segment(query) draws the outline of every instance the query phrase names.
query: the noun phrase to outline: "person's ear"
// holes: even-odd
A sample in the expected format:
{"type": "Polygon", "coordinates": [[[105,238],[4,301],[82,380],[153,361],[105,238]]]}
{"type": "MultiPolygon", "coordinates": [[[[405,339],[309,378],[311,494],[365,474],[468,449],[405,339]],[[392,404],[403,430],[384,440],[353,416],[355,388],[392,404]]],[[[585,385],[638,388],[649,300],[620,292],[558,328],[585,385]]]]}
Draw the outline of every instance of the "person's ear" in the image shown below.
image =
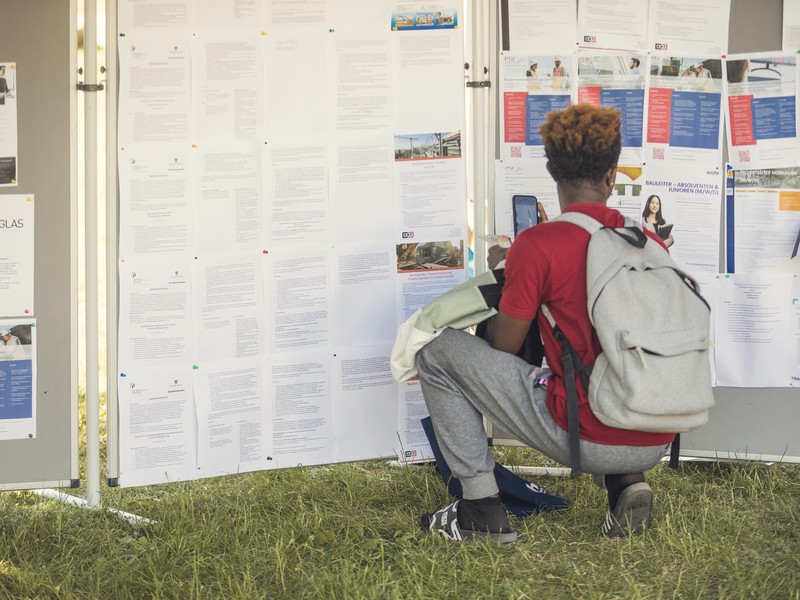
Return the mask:
{"type": "Polygon", "coordinates": [[[616,179],[617,167],[616,165],[610,169],[606,174],[605,179],[606,184],[610,187],[614,186],[616,179]]]}

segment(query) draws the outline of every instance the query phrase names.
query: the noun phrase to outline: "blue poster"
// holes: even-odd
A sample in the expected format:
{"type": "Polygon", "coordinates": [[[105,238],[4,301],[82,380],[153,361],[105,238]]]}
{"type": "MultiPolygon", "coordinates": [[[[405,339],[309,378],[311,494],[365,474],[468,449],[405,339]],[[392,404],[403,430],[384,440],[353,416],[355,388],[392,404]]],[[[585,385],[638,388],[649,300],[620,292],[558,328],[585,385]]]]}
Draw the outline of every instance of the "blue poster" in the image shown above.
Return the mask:
{"type": "Polygon", "coordinates": [[[641,147],[643,138],[644,89],[604,89],[600,91],[601,106],[615,108],[621,112],[621,134],[623,147],[641,147]]]}
{"type": "Polygon", "coordinates": [[[795,105],[795,98],[791,96],[782,97],[752,98],[751,105],[754,140],[759,140],[795,137],[796,132],[795,121],[796,110],[795,105]]]}
{"type": "Polygon", "coordinates": [[[720,128],[721,102],[721,94],[715,93],[676,91],[672,93],[671,106],[670,137],[670,146],[690,148],[713,149],[718,148],[720,128]]]}
{"type": "Polygon", "coordinates": [[[31,418],[33,409],[33,369],[32,360],[16,360],[14,361],[0,361],[0,420],[31,418]]]}
{"type": "Polygon", "coordinates": [[[531,146],[543,146],[541,137],[539,133],[539,128],[543,123],[547,114],[553,111],[566,109],[569,105],[570,101],[570,96],[565,94],[563,95],[528,95],[526,101],[526,145],[531,146]]]}

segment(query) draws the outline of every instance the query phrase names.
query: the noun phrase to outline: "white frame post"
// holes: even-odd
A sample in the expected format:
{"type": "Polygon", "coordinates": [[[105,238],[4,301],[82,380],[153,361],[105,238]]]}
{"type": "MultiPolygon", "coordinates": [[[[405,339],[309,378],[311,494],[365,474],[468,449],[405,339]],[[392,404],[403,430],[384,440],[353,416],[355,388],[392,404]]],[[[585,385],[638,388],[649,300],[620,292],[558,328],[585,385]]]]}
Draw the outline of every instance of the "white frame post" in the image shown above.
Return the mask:
{"type": "Polygon", "coordinates": [[[87,477],[85,498],[90,507],[100,507],[100,484],[99,411],[98,294],[97,175],[97,40],[96,29],[97,13],[96,0],[84,0],[84,75],[85,79],[84,110],[85,178],[85,270],[86,292],[86,402],[87,477]]]}

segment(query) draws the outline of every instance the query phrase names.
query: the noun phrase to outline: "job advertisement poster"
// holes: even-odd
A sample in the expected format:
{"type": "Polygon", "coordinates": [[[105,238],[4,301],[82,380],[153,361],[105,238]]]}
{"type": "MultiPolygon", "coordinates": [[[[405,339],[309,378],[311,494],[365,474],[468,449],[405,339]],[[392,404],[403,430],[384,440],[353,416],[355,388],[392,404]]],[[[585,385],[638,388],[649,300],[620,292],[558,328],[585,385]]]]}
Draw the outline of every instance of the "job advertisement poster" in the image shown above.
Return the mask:
{"type": "Polygon", "coordinates": [[[36,373],[35,348],[35,320],[19,320],[2,319],[0,323],[0,440],[36,438],[36,395],[35,391],[36,373]]]}
{"type": "Polygon", "coordinates": [[[539,130],[549,112],[566,109],[571,103],[572,56],[545,56],[512,54],[503,52],[500,59],[501,83],[501,158],[505,160],[520,158],[539,158],[544,156],[544,147],[539,130]]]}
{"type": "Polygon", "coordinates": [[[644,88],[645,56],[641,54],[598,54],[582,54],[578,56],[578,102],[617,109],[620,113],[622,145],[620,162],[624,164],[641,164],[643,160],[644,88]]]}
{"type": "Polygon", "coordinates": [[[718,58],[691,56],[666,55],[651,57],[647,85],[646,129],[646,161],[651,164],[671,164],[675,166],[675,162],[702,164],[720,164],[722,157],[722,61],[718,58]]]}
{"type": "Polygon", "coordinates": [[[777,169],[733,170],[728,168],[726,199],[726,269],[728,273],[753,273],[776,270],[782,263],[793,256],[800,231],[800,167],[777,169]]]}
{"type": "Polygon", "coordinates": [[[729,159],[735,169],[764,169],[796,166],[798,162],[796,116],[797,54],[763,53],[729,55],[725,61],[726,73],[726,110],[729,159]]]}

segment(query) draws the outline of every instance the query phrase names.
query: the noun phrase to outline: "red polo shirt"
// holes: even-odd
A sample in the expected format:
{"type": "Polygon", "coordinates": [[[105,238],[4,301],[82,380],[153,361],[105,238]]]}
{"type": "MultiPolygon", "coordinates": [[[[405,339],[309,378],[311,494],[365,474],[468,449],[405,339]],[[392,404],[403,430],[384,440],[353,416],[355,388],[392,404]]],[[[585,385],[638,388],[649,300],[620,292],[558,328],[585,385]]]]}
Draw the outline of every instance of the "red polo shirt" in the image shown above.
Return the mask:
{"type": "MultiPolygon", "coordinates": [[[[509,316],[520,319],[537,319],[543,341],[547,363],[553,372],[547,391],[547,406],[555,422],[563,429],[567,429],[566,393],[564,385],[560,343],[555,340],[552,328],[539,309],[541,304],[547,304],[554,318],[584,364],[593,363],[601,348],[587,313],[586,257],[590,234],[581,228],[569,223],[555,221],[541,224],[526,230],[516,238],[507,255],[505,270],[505,281],[499,309],[509,316]]],[[[592,412],[583,386],[578,383],[581,438],[595,443],[613,445],[650,446],[665,445],[673,441],[674,434],[642,432],[609,427],[601,423],[592,412]]],[[[604,225],[618,227],[624,225],[624,218],[618,211],[596,203],[584,203],[567,208],[565,212],[576,211],[592,217],[604,225]]],[[[663,247],[663,242],[654,234],[645,233],[663,247]]]]}

